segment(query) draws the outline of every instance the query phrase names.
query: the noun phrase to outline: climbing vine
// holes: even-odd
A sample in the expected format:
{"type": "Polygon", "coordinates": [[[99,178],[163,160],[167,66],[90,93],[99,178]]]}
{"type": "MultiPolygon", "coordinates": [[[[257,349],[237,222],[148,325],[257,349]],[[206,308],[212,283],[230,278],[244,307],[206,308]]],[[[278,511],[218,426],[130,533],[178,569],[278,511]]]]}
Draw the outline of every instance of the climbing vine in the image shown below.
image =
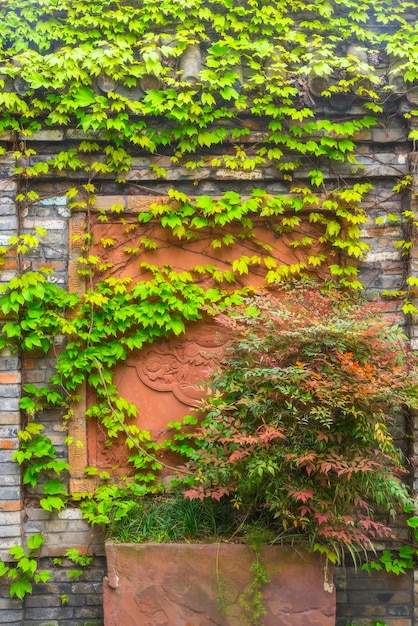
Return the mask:
{"type": "MultiPolygon", "coordinates": [[[[183,334],[187,324],[230,308],[251,289],[244,279],[255,271],[259,283],[272,286],[289,279],[309,277],[320,271],[349,288],[361,288],[355,262],[368,250],[361,238],[361,225],[368,221],[362,203],[373,186],[362,175],[355,142],[361,132],[375,126],[387,107],[398,107],[400,96],[416,88],[417,8],[415,2],[384,0],[299,0],[270,2],[223,0],[145,0],[141,2],[50,0],[5,0],[0,6],[0,132],[11,136],[2,151],[15,159],[14,174],[19,183],[18,201],[22,210],[42,200],[42,180],[62,178],[69,210],[86,216],[86,230],[77,236],[81,251],[77,267],[87,286],[84,295],[71,293],[53,282],[49,268],[31,269],[30,264],[46,233],[41,228],[10,239],[1,254],[20,259],[20,272],[1,288],[0,307],[4,317],[0,347],[57,354],[56,372],[47,387],[27,384],[21,406],[27,421],[16,460],[24,466],[23,483],[36,487],[43,475],[41,505],[48,510],[61,509],[69,498],[63,475],[69,465],[60,460],[37,417],[46,408],[61,407],[68,423],[81,384],[86,382],[97,396],[86,415],[99,420],[110,441],[125,439],[133,472],[126,484],[111,485],[106,471],[95,495],[97,506],[90,514],[91,494],[83,505],[92,522],[106,522],[111,501],[123,511],[130,507],[129,498],[157,488],[155,477],[162,468],[161,450],[186,451],[188,437],[179,431],[173,441],[158,445],[134,423],[138,408],[120,396],[114,382],[114,367],[134,351],[162,337],[183,334]],[[183,246],[205,240],[211,261],[185,269],[144,261],[144,252],[157,251],[165,237],[183,246]],[[103,209],[96,199],[103,181],[111,181],[123,195],[144,193],[160,197],[136,217],[117,204],[103,209]],[[119,243],[109,237],[95,239],[92,216],[99,222],[119,223],[125,238],[123,258],[141,269],[133,276],[113,276],[112,254],[119,243]],[[64,148],[52,155],[36,154],[33,138],[47,130],[62,132],[64,148]],[[272,238],[285,238],[290,248],[304,252],[292,263],[284,263],[273,253],[272,238]],[[220,180],[239,180],[239,192],[230,183],[217,195],[200,192],[200,180],[209,175],[220,180]],[[193,191],[172,187],[172,169],[193,180],[193,191]],[[156,179],[152,187],[145,187],[136,167],[138,159],[156,179]],[[329,114],[331,101],[340,104],[329,114]],[[262,184],[266,177],[275,184],[262,184]]],[[[409,209],[393,219],[415,226],[417,216],[409,209]]],[[[412,177],[395,180],[395,192],[408,191],[412,177]]],[[[410,250],[409,239],[398,243],[406,256],[410,250]]],[[[411,105],[404,114],[408,119],[418,114],[411,105]]],[[[416,312],[407,299],[404,312],[416,312]]]]}

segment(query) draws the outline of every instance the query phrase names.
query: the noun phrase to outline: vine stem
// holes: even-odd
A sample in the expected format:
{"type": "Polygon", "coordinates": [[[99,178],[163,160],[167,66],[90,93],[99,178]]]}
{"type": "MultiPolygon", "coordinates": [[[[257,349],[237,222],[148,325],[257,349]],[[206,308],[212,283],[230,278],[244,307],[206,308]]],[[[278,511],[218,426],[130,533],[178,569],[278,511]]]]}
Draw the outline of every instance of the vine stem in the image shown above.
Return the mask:
{"type": "MultiPolygon", "coordinates": [[[[108,391],[107,385],[102,372],[102,368],[98,360],[95,356],[94,359],[103,387],[106,395],[106,402],[113,415],[122,429],[127,439],[131,441],[134,447],[149,459],[158,463],[167,469],[178,472],[178,468],[169,465],[160,460],[156,456],[149,453],[139,444],[136,438],[132,436],[123,420],[119,416],[111,401],[108,391]]],[[[189,475],[193,475],[193,473],[182,468],[182,473],[189,475]]]]}

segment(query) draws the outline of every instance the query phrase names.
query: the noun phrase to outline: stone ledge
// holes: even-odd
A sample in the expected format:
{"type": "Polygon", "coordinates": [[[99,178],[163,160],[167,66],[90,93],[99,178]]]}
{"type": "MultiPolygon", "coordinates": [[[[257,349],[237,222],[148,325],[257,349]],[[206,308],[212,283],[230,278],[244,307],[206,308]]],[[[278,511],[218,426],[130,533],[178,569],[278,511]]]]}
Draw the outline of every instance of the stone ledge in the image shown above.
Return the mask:
{"type": "MultiPolygon", "coordinates": [[[[160,624],[192,624],[196,626],[233,626],[246,623],[246,612],[240,602],[251,587],[250,567],[255,558],[250,548],[241,544],[119,544],[107,543],[108,576],[104,582],[104,626],[133,626],[156,623],[156,615],[160,624]]],[[[261,560],[269,572],[271,582],[263,587],[263,601],[267,614],[261,618],[263,626],[335,626],[335,592],[332,584],[328,583],[328,572],[324,572],[324,563],[307,554],[303,554],[294,550],[275,546],[262,548],[261,560]]]]}

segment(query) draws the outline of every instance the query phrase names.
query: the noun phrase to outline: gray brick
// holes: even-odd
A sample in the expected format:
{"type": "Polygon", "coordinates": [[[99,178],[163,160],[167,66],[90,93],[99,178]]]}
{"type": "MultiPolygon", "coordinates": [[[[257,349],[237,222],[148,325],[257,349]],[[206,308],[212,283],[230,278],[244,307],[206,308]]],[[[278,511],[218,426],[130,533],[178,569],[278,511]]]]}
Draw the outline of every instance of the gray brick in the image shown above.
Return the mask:
{"type": "Polygon", "coordinates": [[[20,525],[16,525],[10,524],[12,525],[4,525],[0,526],[0,537],[20,537],[21,532],[20,525]]]}
{"type": "MultiPolygon", "coordinates": [[[[63,219],[49,219],[39,218],[38,216],[34,218],[26,218],[24,221],[24,228],[28,229],[32,229],[38,226],[42,227],[49,231],[61,230],[66,228],[66,221],[63,219]]],[[[49,237],[47,234],[47,239],[49,242],[49,237]]]]}
{"type": "MultiPolygon", "coordinates": [[[[7,477],[11,477],[20,476],[20,467],[17,462],[11,460],[8,462],[1,462],[0,469],[1,472],[3,476],[7,477]]],[[[11,451],[12,454],[15,451],[11,451]]]]}
{"type": "MultiPolygon", "coordinates": [[[[12,598],[5,596],[7,597],[0,597],[0,612],[4,610],[13,611],[17,610],[21,611],[22,606],[20,600],[16,598],[12,598]]],[[[6,594],[8,594],[8,590],[9,589],[5,590],[6,594]]]]}
{"type": "Polygon", "coordinates": [[[5,203],[6,199],[2,199],[0,202],[0,216],[14,216],[16,212],[16,205],[10,200],[9,199],[9,203],[5,203]]]}
{"type": "Polygon", "coordinates": [[[5,397],[7,398],[1,400],[1,407],[4,412],[10,412],[17,411],[19,408],[19,398],[14,398],[5,397]]]}
{"type": "Polygon", "coordinates": [[[14,384],[0,384],[0,397],[5,397],[12,398],[19,397],[20,395],[20,385],[14,384]]]}
{"type": "Polygon", "coordinates": [[[19,511],[0,511],[0,527],[4,525],[9,525],[11,526],[16,525],[20,526],[21,520],[21,515],[19,511]]]}
{"type": "Polygon", "coordinates": [[[0,463],[4,463],[3,462],[7,463],[12,461],[12,457],[15,452],[15,450],[4,449],[0,449],[0,463]]]}
{"type": "Polygon", "coordinates": [[[16,424],[16,426],[10,425],[6,425],[8,426],[0,426],[0,439],[16,439],[17,437],[18,432],[19,428],[16,424]]]}
{"type": "MultiPolygon", "coordinates": [[[[82,512],[78,509],[73,509],[67,508],[69,509],[64,509],[58,512],[58,517],[59,519],[72,520],[81,520],[83,519],[82,512]]],[[[87,523],[83,521],[83,522],[80,523],[85,523],[87,528],[88,527],[87,523]]]]}
{"type": "Polygon", "coordinates": [[[2,180],[0,183],[0,188],[2,192],[11,191],[16,191],[17,187],[17,183],[12,180],[2,180]]]}
{"type": "MultiPolygon", "coordinates": [[[[64,132],[60,130],[41,130],[43,131],[38,131],[32,134],[29,139],[30,142],[59,142],[63,140],[64,136],[64,132]]],[[[28,141],[28,138],[25,139],[28,141]]]]}
{"type": "Polygon", "coordinates": [[[14,278],[16,277],[17,273],[15,270],[10,270],[8,271],[2,271],[1,276],[1,283],[4,284],[8,283],[9,282],[14,278]]]}
{"type": "Polygon", "coordinates": [[[43,520],[49,520],[54,518],[54,514],[45,510],[41,508],[37,508],[33,507],[28,511],[28,515],[30,520],[38,520],[36,521],[43,520]]]}
{"type": "Polygon", "coordinates": [[[0,489],[0,501],[15,501],[20,499],[21,495],[21,493],[20,486],[16,487],[2,487],[2,489],[0,489]]]}
{"type": "Polygon", "coordinates": [[[8,231],[17,229],[18,225],[18,223],[17,218],[12,215],[4,216],[3,217],[0,212],[0,231],[8,231]]]}
{"type": "Polygon", "coordinates": [[[17,536],[16,538],[0,539],[0,559],[4,561],[10,560],[10,555],[9,551],[12,547],[21,545],[21,541],[17,536]]]}
{"type": "Polygon", "coordinates": [[[25,615],[26,619],[38,619],[49,620],[55,618],[59,620],[68,619],[72,618],[74,613],[74,609],[63,604],[62,606],[54,608],[55,607],[50,608],[45,606],[41,608],[29,608],[25,611],[25,615]]]}
{"type": "Polygon", "coordinates": [[[0,623],[9,626],[21,626],[23,623],[23,610],[21,609],[19,610],[12,610],[14,611],[9,610],[6,612],[0,611],[0,623]]]}
{"type": "Polygon", "coordinates": [[[0,356],[0,371],[15,371],[18,369],[19,365],[19,357],[15,356],[4,355],[0,356]]]}
{"type": "MultiPolygon", "coordinates": [[[[45,606],[45,597],[41,595],[37,595],[33,596],[27,596],[25,599],[25,608],[36,608],[45,606]]],[[[54,607],[58,607],[62,605],[59,595],[50,595],[48,598],[48,607],[50,608],[54,607]]]]}
{"type": "Polygon", "coordinates": [[[47,620],[49,621],[42,620],[26,619],[22,621],[22,626],[63,626],[61,625],[65,623],[64,622],[55,620],[47,620]]]}
{"type": "Polygon", "coordinates": [[[87,583],[80,581],[82,582],[75,583],[71,585],[72,593],[77,595],[82,593],[87,594],[96,594],[100,589],[100,585],[97,583],[87,583]]]}
{"type": "MultiPolygon", "coordinates": [[[[19,471],[14,475],[5,475],[1,473],[0,474],[0,488],[2,488],[6,486],[11,486],[20,485],[20,471],[19,471]]],[[[3,468],[0,468],[1,472],[3,468]]],[[[1,532],[0,535],[1,537],[1,532]]]]}

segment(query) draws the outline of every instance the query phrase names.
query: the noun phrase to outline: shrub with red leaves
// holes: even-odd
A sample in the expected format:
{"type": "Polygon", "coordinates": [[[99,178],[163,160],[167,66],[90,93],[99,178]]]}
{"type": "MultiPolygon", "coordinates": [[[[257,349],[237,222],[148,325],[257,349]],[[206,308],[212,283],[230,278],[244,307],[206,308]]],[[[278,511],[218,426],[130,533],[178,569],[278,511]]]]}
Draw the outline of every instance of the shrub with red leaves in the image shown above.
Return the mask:
{"type": "Polygon", "coordinates": [[[391,528],[375,519],[375,509],[388,511],[393,515],[409,502],[401,453],[394,445],[390,432],[390,425],[396,413],[417,405],[417,361],[400,329],[393,326],[378,306],[359,302],[336,288],[321,289],[315,286],[293,287],[271,293],[260,293],[250,298],[228,316],[220,315],[217,321],[231,330],[231,344],[221,367],[213,376],[210,392],[201,404],[205,417],[197,433],[196,448],[189,466],[196,476],[186,495],[191,498],[230,498],[249,520],[262,520],[279,539],[303,539],[311,549],[323,551],[335,562],[345,547],[353,551],[369,548],[372,542],[392,537],[391,528]]]}

